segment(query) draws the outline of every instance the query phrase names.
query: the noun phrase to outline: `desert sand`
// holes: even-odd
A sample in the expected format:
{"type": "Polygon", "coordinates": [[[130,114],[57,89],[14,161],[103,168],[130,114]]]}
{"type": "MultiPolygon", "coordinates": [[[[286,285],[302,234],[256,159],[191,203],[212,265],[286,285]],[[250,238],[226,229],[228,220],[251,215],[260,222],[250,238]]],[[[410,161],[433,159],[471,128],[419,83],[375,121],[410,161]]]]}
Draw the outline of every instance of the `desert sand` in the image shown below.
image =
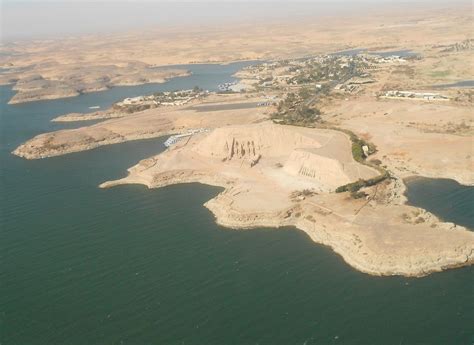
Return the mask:
{"type": "Polygon", "coordinates": [[[420,103],[413,101],[408,104],[404,101],[390,100],[376,100],[372,97],[365,97],[361,96],[341,103],[338,107],[333,106],[326,108],[327,114],[334,114],[334,121],[344,128],[348,128],[363,137],[367,138],[376,143],[378,151],[373,158],[382,160],[394,174],[400,177],[406,177],[414,175],[451,178],[468,185],[474,184],[474,165],[472,129],[472,108],[461,107],[450,104],[436,104],[424,102],[420,103]],[[467,131],[456,132],[456,128],[462,124],[466,124],[467,131]]]}
{"type": "MultiPolygon", "coordinates": [[[[24,158],[35,159],[55,156],[92,149],[100,146],[119,143],[126,141],[159,137],[183,132],[188,129],[203,128],[214,128],[220,126],[243,123],[249,123],[261,120],[267,117],[270,110],[266,107],[220,111],[197,111],[193,107],[185,106],[186,107],[157,108],[131,114],[120,118],[108,120],[91,126],[87,126],[74,129],[68,129],[39,135],[18,147],[13,153],[24,158]]],[[[252,99],[237,95],[216,95],[204,104],[221,104],[235,101],[252,102],[252,99]]]]}
{"type": "Polygon", "coordinates": [[[448,223],[442,223],[432,215],[419,209],[401,204],[388,194],[393,190],[388,184],[371,188],[369,200],[354,201],[345,195],[331,193],[338,185],[376,176],[378,172],[354,161],[350,153],[350,141],[342,132],[277,125],[270,122],[257,124],[234,126],[216,129],[210,133],[199,134],[161,154],[142,161],[130,169],[128,177],[100,185],[104,188],[121,184],[138,183],[154,188],[180,183],[198,182],[223,187],[224,191],[204,205],[216,216],[218,224],[233,228],[240,228],[294,226],[304,231],[316,242],[331,246],[347,263],[361,271],[375,275],[393,275],[420,276],[451,267],[466,265],[474,262],[474,233],[448,223]]]}
{"type": "Polygon", "coordinates": [[[188,70],[171,68],[165,69],[154,69],[144,64],[130,63],[125,66],[83,66],[79,64],[75,66],[68,65],[67,67],[47,64],[47,66],[35,67],[33,72],[17,72],[7,73],[0,75],[0,84],[3,78],[3,83],[14,83],[13,90],[18,92],[10,99],[9,104],[15,104],[41,100],[55,99],[78,96],[82,93],[88,93],[106,90],[115,86],[136,85],[148,83],[163,83],[170,78],[189,75],[188,70]],[[55,74],[49,77],[45,77],[51,69],[55,74]]]}
{"type": "Polygon", "coordinates": [[[286,21],[235,24],[217,28],[212,26],[186,27],[175,28],[163,27],[145,32],[134,32],[110,35],[89,35],[58,40],[42,40],[30,42],[12,42],[1,47],[0,67],[7,69],[0,76],[0,84],[13,84],[20,91],[10,103],[75,96],[81,92],[99,91],[115,85],[131,85],[156,82],[173,75],[153,70],[154,66],[196,63],[223,63],[239,60],[273,60],[305,56],[359,47],[371,49],[375,51],[405,49],[423,50],[434,45],[441,46],[466,40],[466,33],[472,32],[472,11],[470,7],[441,8],[434,5],[428,10],[412,6],[409,11],[402,7],[394,5],[390,8],[349,16],[331,16],[312,18],[302,18],[296,21],[290,18],[286,21]]]}

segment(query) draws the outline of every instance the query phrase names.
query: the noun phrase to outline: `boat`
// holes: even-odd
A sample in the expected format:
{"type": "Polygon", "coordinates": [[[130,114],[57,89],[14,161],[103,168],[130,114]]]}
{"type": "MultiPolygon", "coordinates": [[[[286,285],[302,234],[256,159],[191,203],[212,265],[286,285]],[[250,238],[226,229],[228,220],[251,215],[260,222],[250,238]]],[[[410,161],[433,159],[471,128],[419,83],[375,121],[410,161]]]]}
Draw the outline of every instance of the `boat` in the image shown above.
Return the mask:
{"type": "Polygon", "coordinates": [[[231,90],[231,86],[236,85],[236,84],[235,80],[234,82],[229,82],[223,83],[218,85],[218,89],[221,91],[229,91],[231,90]]]}

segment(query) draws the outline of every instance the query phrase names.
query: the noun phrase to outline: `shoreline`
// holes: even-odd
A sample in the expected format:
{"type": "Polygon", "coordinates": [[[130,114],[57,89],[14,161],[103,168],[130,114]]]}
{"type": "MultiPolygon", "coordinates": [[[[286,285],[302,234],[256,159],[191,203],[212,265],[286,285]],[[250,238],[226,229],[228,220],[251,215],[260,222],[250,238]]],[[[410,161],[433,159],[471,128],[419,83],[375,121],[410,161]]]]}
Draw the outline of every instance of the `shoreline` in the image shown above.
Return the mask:
{"type": "MultiPolygon", "coordinates": [[[[51,157],[76,152],[89,150],[101,146],[120,143],[133,140],[156,138],[162,136],[178,134],[194,128],[213,128],[226,125],[257,121],[266,118],[268,109],[263,107],[247,109],[237,109],[222,111],[197,111],[187,106],[161,107],[150,109],[120,117],[106,119],[95,124],[72,129],[66,129],[40,134],[23,143],[13,150],[12,154],[28,159],[37,159],[51,157]]],[[[226,104],[230,101],[250,100],[244,96],[237,94],[212,95],[207,104],[226,104]]]]}
{"type": "Polygon", "coordinates": [[[180,133],[180,131],[172,131],[164,132],[158,131],[160,132],[156,132],[145,134],[139,134],[132,136],[126,137],[118,136],[115,138],[104,140],[98,142],[84,143],[80,145],[66,149],[48,150],[47,154],[39,153],[31,154],[22,150],[20,146],[11,153],[19,157],[24,158],[29,160],[36,159],[41,159],[55,157],[73,153],[81,152],[91,150],[102,146],[118,144],[123,143],[130,141],[143,140],[157,138],[161,137],[180,133]]]}
{"type": "MultiPolygon", "coordinates": [[[[210,176],[205,177],[187,176],[180,178],[173,177],[173,179],[152,184],[149,180],[133,176],[129,168],[129,175],[121,179],[102,183],[99,188],[110,188],[121,185],[130,184],[141,184],[150,189],[159,188],[179,184],[199,183],[205,185],[224,188],[224,190],[203,204],[213,215],[216,223],[229,229],[242,230],[250,230],[261,227],[276,228],[285,227],[289,226],[306,233],[313,242],[329,247],[354,269],[373,276],[390,276],[423,277],[430,274],[450,269],[464,267],[474,264],[474,249],[461,251],[458,257],[446,257],[438,256],[437,260],[418,262],[419,266],[411,265],[403,266],[400,262],[386,261],[371,263],[365,259],[350,242],[336,231],[336,227],[331,229],[324,224],[319,226],[314,222],[302,217],[289,217],[281,220],[282,215],[302,210],[301,205],[275,213],[243,212],[232,207],[232,202],[226,199],[226,195],[232,192],[233,186],[229,187],[229,181],[215,181],[210,176]]],[[[456,231],[470,231],[460,226],[455,226],[456,231]]],[[[439,219],[432,214],[425,211],[431,218],[439,219]]],[[[444,226],[452,224],[443,222],[444,226]]]]}
{"type": "MultiPolygon", "coordinates": [[[[185,183],[198,183],[224,188],[224,190],[203,204],[214,216],[217,224],[234,229],[250,229],[260,227],[275,227],[292,226],[305,232],[313,241],[330,247],[352,267],[367,274],[379,276],[401,275],[411,277],[419,277],[451,268],[474,265],[474,233],[464,227],[442,221],[431,213],[421,208],[408,205],[404,192],[407,188],[401,179],[390,180],[363,190],[371,195],[364,199],[352,199],[345,193],[331,193],[326,191],[293,199],[287,195],[297,188],[278,184],[267,186],[277,173],[270,173],[271,153],[262,153],[264,162],[257,163],[255,167],[248,167],[230,162],[221,162],[219,157],[212,158],[205,150],[207,142],[214,142],[214,146],[220,147],[217,133],[210,140],[204,136],[193,139],[185,145],[171,148],[158,155],[144,160],[129,169],[127,177],[117,180],[104,182],[98,187],[108,188],[124,184],[144,184],[150,189],[185,183]],[[271,189],[273,196],[271,200],[265,197],[271,189]]],[[[304,129],[304,133],[318,133],[318,129],[304,129]]],[[[291,175],[285,175],[285,181],[292,180],[291,175]]],[[[269,133],[272,127],[268,127],[264,132],[269,133]]]]}
{"type": "MultiPolygon", "coordinates": [[[[119,87],[137,86],[151,84],[162,84],[172,79],[176,78],[187,77],[193,74],[188,70],[178,70],[180,71],[172,70],[168,71],[164,70],[164,72],[168,72],[172,75],[162,77],[144,82],[113,82],[110,84],[88,90],[79,90],[72,85],[68,85],[69,89],[66,95],[53,92],[40,94],[48,89],[44,88],[39,89],[35,88],[29,89],[30,88],[23,89],[19,88],[15,89],[17,82],[13,82],[3,85],[12,85],[12,90],[16,92],[7,103],[8,105],[12,105],[51,100],[64,99],[76,97],[86,94],[108,91],[114,88],[119,87]],[[27,96],[30,91],[34,95],[27,96]],[[33,93],[40,92],[37,96],[33,93]]],[[[51,82],[51,80],[46,80],[42,79],[46,82],[51,82]]]]}
{"type": "MultiPolygon", "coordinates": [[[[143,160],[128,170],[128,176],[122,179],[101,183],[101,189],[123,184],[136,183],[156,188],[183,183],[198,183],[225,188],[222,192],[204,203],[220,225],[236,229],[291,226],[305,232],[313,241],[330,247],[352,267],[362,272],[378,276],[400,275],[418,277],[452,268],[474,264],[474,233],[463,227],[442,220],[424,209],[408,205],[404,179],[414,175],[438,178],[450,178],[467,185],[474,184],[474,178],[469,169],[468,137],[457,137],[456,133],[470,133],[467,108],[458,106],[469,104],[462,94],[459,103],[403,102],[373,97],[388,83],[400,83],[406,89],[418,89],[409,76],[415,73],[422,75],[431,71],[434,48],[428,49],[427,59],[399,64],[379,65],[377,60],[372,82],[355,92],[350,89],[329,89],[326,102],[318,102],[318,117],[300,113],[301,109],[295,108],[304,98],[293,100],[280,87],[286,83],[290,94],[294,82],[304,88],[308,82],[294,80],[299,74],[290,72],[290,64],[306,64],[290,61],[288,65],[260,66],[264,71],[249,71],[250,81],[283,76],[274,89],[262,87],[250,95],[214,95],[214,104],[225,104],[238,98],[260,98],[281,100],[266,108],[198,111],[194,109],[151,109],[88,126],[41,134],[18,146],[12,153],[28,159],[45,158],[127,141],[154,138],[200,128],[210,132],[193,135],[160,154],[143,160]],[[293,126],[277,125],[270,121],[280,107],[279,114],[293,126]],[[332,128],[320,128],[316,125],[321,119],[332,128]],[[445,123],[447,116],[455,124],[445,123]],[[303,115],[309,119],[298,119],[303,115]]],[[[199,62],[193,64],[225,65],[232,62],[199,62]]],[[[67,115],[53,120],[65,120],[67,115]]]]}
{"type": "Polygon", "coordinates": [[[469,207],[469,201],[473,197],[472,193],[474,190],[472,185],[463,185],[454,179],[438,178],[432,178],[421,176],[412,176],[402,180],[406,187],[404,193],[406,199],[406,204],[415,207],[421,207],[429,212],[436,210],[437,216],[442,222],[452,222],[458,226],[462,226],[474,232],[474,225],[471,217],[466,216],[462,213],[456,211],[459,206],[463,211],[465,207],[469,207]],[[449,204],[453,212],[446,212],[447,210],[441,205],[449,204]],[[446,195],[456,195],[455,201],[449,198],[443,199],[446,195]]]}

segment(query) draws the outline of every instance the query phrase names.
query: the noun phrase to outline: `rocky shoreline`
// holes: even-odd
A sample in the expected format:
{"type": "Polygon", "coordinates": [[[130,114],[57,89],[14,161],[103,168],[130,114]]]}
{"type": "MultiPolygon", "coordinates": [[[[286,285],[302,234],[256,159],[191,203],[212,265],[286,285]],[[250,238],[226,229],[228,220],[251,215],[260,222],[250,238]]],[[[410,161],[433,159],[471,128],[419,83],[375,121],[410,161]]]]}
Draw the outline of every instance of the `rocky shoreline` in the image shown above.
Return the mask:
{"type": "Polygon", "coordinates": [[[111,111],[96,111],[98,112],[86,113],[71,113],[59,116],[51,120],[53,122],[78,122],[82,121],[103,120],[123,117],[129,114],[115,112],[111,111]]]}
{"type": "MultiPolygon", "coordinates": [[[[275,228],[292,226],[304,232],[316,243],[328,246],[335,252],[341,256],[347,264],[360,271],[374,276],[389,276],[398,275],[410,277],[420,277],[447,269],[466,266],[474,264],[474,234],[465,228],[449,223],[440,222],[434,215],[420,209],[404,205],[400,207],[419,211],[434,224],[438,224],[436,230],[430,230],[439,236],[456,240],[456,244],[448,246],[443,251],[439,248],[430,251],[429,243],[423,248],[411,248],[416,251],[409,256],[409,251],[404,250],[397,252],[390,251],[390,246],[374,245],[370,240],[370,236],[376,236],[376,229],[366,228],[355,219],[344,219],[338,215],[304,201],[286,209],[275,212],[249,212],[236,208],[232,196],[237,190],[236,181],[226,180],[219,180],[202,172],[184,171],[174,171],[169,175],[156,176],[152,179],[140,175],[136,168],[131,169],[128,177],[119,180],[106,182],[100,185],[102,189],[124,184],[143,184],[151,188],[157,188],[180,183],[200,183],[208,185],[223,187],[223,191],[203,205],[213,213],[218,224],[228,228],[237,229],[249,229],[263,227],[271,227],[275,228]]],[[[417,231],[415,224],[410,231],[417,231]]],[[[393,232],[385,235],[392,236],[397,234],[393,232]]],[[[425,234],[429,230],[424,229],[425,234]]]]}
{"type": "MultiPolygon", "coordinates": [[[[150,131],[152,132],[130,135],[126,136],[126,137],[116,133],[109,133],[108,138],[99,141],[86,138],[81,142],[68,146],[67,145],[53,146],[44,145],[44,150],[36,149],[34,151],[30,150],[31,147],[27,144],[22,145],[15,149],[12,153],[20,157],[27,159],[41,159],[90,150],[102,146],[122,143],[128,141],[140,140],[156,138],[166,135],[170,135],[178,133],[178,131],[150,131]]],[[[50,139],[49,137],[45,136],[44,137],[38,136],[37,141],[43,140],[46,141],[50,139]]]]}
{"type": "Polygon", "coordinates": [[[204,139],[196,138],[185,146],[177,147],[158,155],[142,161],[130,169],[127,178],[105,182],[99,187],[108,188],[123,184],[143,184],[152,189],[182,183],[198,183],[222,187],[223,191],[203,205],[214,214],[217,223],[228,228],[239,229],[292,226],[305,232],[314,242],[331,247],[347,264],[360,271],[371,275],[382,276],[398,275],[412,277],[419,277],[451,268],[474,265],[474,233],[461,226],[441,221],[434,215],[422,209],[406,205],[406,199],[403,193],[405,186],[400,179],[389,180],[364,190],[369,196],[365,199],[352,200],[347,193],[303,193],[296,197],[283,185],[272,185],[260,191],[267,182],[258,176],[262,173],[267,174],[269,167],[249,167],[216,161],[217,169],[202,160],[202,156],[195,153],[201,152],[204,139]],[[267,197],[272,192],[272,198],[267,197]]]}
{"type": "Polygon", "coordinates": [[[82,74],[62,75],[57,79],[47,78],[40,74],[24,74],[21,72],[6,74],[2,79],[10,78],[7,83],[14,85],[12,89],[18,92],[7,103],[11,105],[37,101],[76,97],[82,94],[107,90],[114,87],[121,86],[131,86],[152,83],[163,83],[172,78],[179,77],[189,76],[190,72],[183,69],[170,69],[156,70],[148,66],[139,64],[135,65],[131,64],[130,66],[120,68],[107,66],[98,66],[90,72],[91,75],[82,74]]]}

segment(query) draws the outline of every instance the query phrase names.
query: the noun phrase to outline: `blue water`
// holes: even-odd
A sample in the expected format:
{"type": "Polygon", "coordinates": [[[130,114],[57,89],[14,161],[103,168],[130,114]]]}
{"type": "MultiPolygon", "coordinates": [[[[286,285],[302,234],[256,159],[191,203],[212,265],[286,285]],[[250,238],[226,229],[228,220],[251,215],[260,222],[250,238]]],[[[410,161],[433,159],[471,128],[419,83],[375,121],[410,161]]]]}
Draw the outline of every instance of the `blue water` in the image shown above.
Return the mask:
{"type": "Polygon", "coordinates": [[[354,48],[356,49],[352,49],[335,52],[329,55],[340,56],[353,56],[364,53],[368,50],[364,48],[354,48]]]}
{"type": "Polygon", "coordinates": [[[381,52],[370,52],[371,55],[378,55],[383,57],[396,56],[403,57],[401,58],[412,57],[417,56],[418,54],[408,49],[404,49],[406,50],[385,51],[381,52]]]}
{"type": "Polygon", "coordinates": [[[453,82],[455,83],[443,84],[433,85],[434,88],[474,88],[474,80],[462,80],[464,81],[453,82]]]}
{"type": "Polygon", "coordinates": [[[409,203],[414,206],[421,207],[438,215],[441,219],[461,225],[465,226],[474,231],[474,186],[465,186],[458,183],[457,181],[449,179],[436,179],[420,177],[405,180],[407,187],[406,195],[409,203]]]}
{"type": "Polygon", "coordinates": [[[409,49],[401,50],[387,51],[379,52],[369,51],[365,48],[354,48],[356,49],[352,49],[336,52],[329,55],[344,56],[353,56],[366,53],[372,55],[378,55],[384,57],[394,56],[407,57],[413,57],[418,55],[418,54],[409,49]]]}
{"type": "Polygon", "coordinates": [[[98,105],[103,108],[124,97],[150,92],[197,86],[214,90],[220,82],[233,81],[231,75],[241,64],[224,66],[209,65],[189,66],[196,73],[191,77],[178,78],[165,84],[121,88],[67,99],[14,105],[6,105],[13,93],[9,87],[0,87],[0,341],[3,345],[186,344],[394,344],[472,344],[474,340],[474,269],[470,267],[431,275],[420,279],[397,277],[373,277],[354,270],[328,248],[315,244],[302,232],[292,228],[237,231],[217,226],[211,213],[201,205],[217,194],[221,189],[197,184],[178,185],[152,191],[140,185],[127,185],[105,190],[97,188],[99,183],[124,176],[128,167],[163,150],[163,138],[130,142],[43,160],[25,160],[9,154],[17,145],[40,133],[66,127],[49,121],[60,114],[87,111],[89,106],[98,105]]]}

